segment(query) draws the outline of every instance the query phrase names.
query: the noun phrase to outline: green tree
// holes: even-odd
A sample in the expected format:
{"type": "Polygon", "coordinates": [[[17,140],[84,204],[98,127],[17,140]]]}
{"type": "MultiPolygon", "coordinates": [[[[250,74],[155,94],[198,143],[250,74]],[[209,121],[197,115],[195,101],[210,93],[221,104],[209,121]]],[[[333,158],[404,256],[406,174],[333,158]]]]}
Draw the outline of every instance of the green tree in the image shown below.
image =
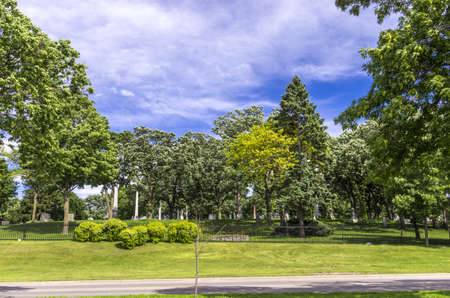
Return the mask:
{"type": "MultiPolygon", "coordinates": [[[[280,104],[280,109],[276,110],[272,118],[275,121],[276,127],[281,128],[287,136],[297,141],[291,148],[298,162],[291,174],[304,186],[298,185],[298,189],[297,193],[303,189],[309,182],[302,182],[302,178],[311,181],[314,169],[318,170],[324,159],[327,149],[327,143],[328,135],[326,132],[326,126],[323,125],[324,119],[321,119],[319,113],[315,111],[316,107],[309,99],[309,95],[298,76],[294,76],[293,81],[286,87],[286,92],[282,97],[280,104]]],[[[317,201],[316,196],[311,196],[305,193],[304,195],[300,195],[296,201],[297,205],[297,218],[299,222],[300,230],[300,237],[305,237],[304,228],[304,219],[305,207],[317,201]]],[[[315,180],[317,182],[323,180],[315,180]]]]}
{"type": "Polygon", "coordinates": [[[63,233],[68,233],[69,195],[74,189],[86,185],[104,185],[106,181],[111,181],[116,175],[116,149],[111,139],[107,119],[99,115],[93,106],[81,109],[75,104],[68,104],[60,109],[66,112],[66,117],[62,118],[58,130],[50,131],[45,135],[45,141],[37,144],[34,139],[22,138],[19,148],[21,163],[26,163],[27,157],[40,154],[46,158],[41,165],[53,179],[56,186],[63,195],[64,199],[64,226],[63,233]]]}
{"type": "MultiPolygon", "coordinates": [[[[410,9],[400,19],[397,29],[381,32],[377,48],[361,50],[362,56],[369,60],[363,67],[373,79],[373,85],[367,96],[363,97],[356,101],[343,113],[335,120],[347,127],[354,125],[358,119],[362,118],[379,120],[383,141],[380,145],[393,162],[392,166],[399,168],[407,155],[406,151],[412,150],[416,158],[440,150],[444,156],[450,156],[450,138],[448,132],[450,128],[449,96],[450,98],[449,62],[450,44],[448,40],[450,24],[450,19],[448,14],[449,0],[413,0],[410,9]]],[[[448,171],[449,161],[441,165],[448,171]]]]}
{"type": "Polygon", "coordinates": [[[16,184],[13,177],[12,173],[8,170],[8,167],[5,160],[2,158],[0,158],[0,214],[5,212],[7,208],[9,200],[15,196],[16,194],[16,184]]]}
{"type": "Polygon", "coordinates": [[[412,4],[413,0],[336,0],[335,2],[336,6],[340,8],[344,11],[349,10],[350,14],[358,16],[361,8],[367,8],[372,4],[375,8],[375,14],[377,15],[379,24],[383,22],[384,18],[392,13],[401,13],[407,11],[412,4]]]}
{"type": "MultiPolygon", "coordinates": [[[[264,122],[264,114],[262,106],[253,106],[246,109],[229,112],[215,120],[212,131],[219,136],[227,143],[234,141],[239,134],[249,132],[254,125],[262,125],[264,122]]],[[[232,168],[231,174],[233,175],[230,178],[234,186],[236,194],[236,201],[237,217],[239,220],[242,216],[241,199],[243,190],[247,189],[248,182],[245,181],[243,173],[236,168],[232,168]]]]}
{"type": "Polygon", "coordinates": [[[152,218],[155,206],[157,202],[163,200],[167,197],[169,190],[166,183],[169,178],[167,176],[172,173],[170,171],[171,151],[176,142],[175,134],[157,130],[150,129],[145,127],[136,127],[134,130],[134,137],[128,146],[126,154],[130,156],[128,157],[133,167],[133,180],[140,185],[145,187],[146,200],[145,198],[146,205],[147,217],[152,218]]]}
{"type": "Polygon", "coordinates": [[[266,219],[268,224],[272,224],[272,199],[271,195],[276,185],[282,182],[296,161],[289,148],[294,144],[294,140],[283,135],[282,131],[276,132],[270,128],[268,124],[262,126],[254,126],[249,133],[244,133],[237,136],[236,140],[228,145],[226,153],[230,163],[235,165],[255,184],[261,183],[264,187],[266,210],[266,219]]]}

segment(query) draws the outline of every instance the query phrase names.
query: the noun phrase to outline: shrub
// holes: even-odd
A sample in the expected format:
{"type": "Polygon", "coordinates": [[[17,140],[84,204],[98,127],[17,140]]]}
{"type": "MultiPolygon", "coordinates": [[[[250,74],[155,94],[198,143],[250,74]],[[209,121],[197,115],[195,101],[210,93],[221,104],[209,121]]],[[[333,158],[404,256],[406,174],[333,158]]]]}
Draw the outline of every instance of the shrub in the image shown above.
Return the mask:
{"type": "Polygon", "coordinates": [[[93,242],[97,242],[102,240],[102,225],[95,223],[87,221],[85,221],[75,228],[75,239],[78,241],[84,242],[88,241],[93,242]]]}
{"type": "Polygon", "coordinates": [[[137,235],[137,231],[134,229],[130,229],[126,228],[119,233],[118,237],[120,241],[120,246],[123,248],[129,249],[133,249],[136,245],[137,235]]]}
{"type": "Polygon", "coordinates": [[[196,224],[186,221],[180,221],[168,225],[168,234],[169,242],[192,243],[192,242],[196,237],[198,232],[198,228],[196,224]]]}
{"type": "Polygon", "coordinates": [[[105,240],[110,241],[118,241],[119,239],[119,234],[124,230],[127,228],[127,224],[119,219],[114,219],[114,218],[106,221],[102,226],[102,233],[105,240]]]}
{"type": "MultiPolygon", "coordinates": [[[[318,221],[304,221],[304,231],[306,237],[313,236],[318,236],[322,237],[331,235],[334,232],[332,228],[326,224],[318,221]]],[[[294,220],[289,221],[287,226],[276,227],[274,234],[279,235],[300,236],[300,229],[298,225],[298,221],[294,220]]]]}
{"type": "Polygon", "coordinates": [[[136,232],[135,238],[135,242],[136,246],[140,246],[145,244],[149,238],[148,235],[147,227],[145,226],[136,226],[131,229],[136,232]]]}
{"type": "Polygon", "coordinates": [[[155,244],[160,242],[160,241],[164,239],[167,234],[167,229],[163,223],[159,221],[154,221],[156,222],[150,222],[147,226],[148,233],[149,239],[151,242],[155,244]]]}

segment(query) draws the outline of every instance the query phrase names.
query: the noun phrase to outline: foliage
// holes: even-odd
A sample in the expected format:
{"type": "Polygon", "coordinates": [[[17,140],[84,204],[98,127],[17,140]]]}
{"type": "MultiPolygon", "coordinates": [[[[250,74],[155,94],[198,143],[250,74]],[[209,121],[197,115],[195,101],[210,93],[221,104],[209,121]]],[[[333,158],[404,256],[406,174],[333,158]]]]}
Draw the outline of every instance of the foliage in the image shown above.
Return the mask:
{"type": "MultiPolygon", "coordinates": [[[[442,151],[443,156],[450,156],[449,147],[450,141],[448,132],[450,128],[449,108],[450,86],[448,65],[450,49],[448,38],[450,23],[448,12],[449,0],[426,1],[422,0],[414,0],[409,10],[400,18],[398,28],[381,32],[377,48],[364,49],[360,52],[368,61],[363,68],[373,79],[373,86],[367,95],[352,103],[350,107],[335,120],[348,127],[355,124],[358,119],[362,118],[379,120],[380,126],[380,134],[376,143],[376,148],[387,160],[392,168],[398,170],[408,157],[407,151],[413,152],[415,158],[437,151],[442,151]]],[[[448,162],[440,165],[444,171],[448,171],[448,162]]]]}
{"type": "Polygon", "coordinates": [[[103,225],[88,221],[85,221],[75,228],[74,232],[75,236],[75,239],[81,242],[87,242],[85,241],[93,242],[97,242],[102,240],[103,239],[102,230],[102,226],[103,225]]]}
{"type": "MultiPolygon", "coordinates": [[[[321,237],[325,237],[334,233],[333,228],[326,224],[318,221],[305,221],[305,227],[304,232],[306,237],[315,236],[321,237]]],[[[300,236],[301,234],[300,228],[297,221],[289,221],[287,226],[282,226],[275,228],[275,234],[283,235],[300,236]]]]}
{"type": "Polygon", "coordinates": [[[113,219],[115,218],[107,220],[103,223],[102,228],[102,234],[105,240],[110,241],[118,241],[120,232],[126,229],[127,228],[127,224],[119,219],[113,219]]]}
{"type": "Polygon", "coordinates": [[[152,221],[154,222],[149,222],[147,226],[148,236],[150,241],[155,244],[158,243],[165,238],[168,232],[166,227],[162,222],[158,221],[152,221]]]}
{"type": "Polygon", "coordinates": [[[136,246],[141,246],[145,244],[149,238],[148,230],[146,226],[140,225],[142,226],[135,226],[131,228],[132,230],[136,232],[135,238],[135,242],[136,246]]]}
{"type": "Polygon", "coordinates": [[[324,120],[316,110],[316,106],[309,100],[309,95],[304,84],[301,81],[296,75],[286,89],[286,93],[282,97],[280,104],[280,109],[276,110],[271,117],[275,121],[275,126],[295,141],[290,148],[298,162],[295,164],[284,192],[287,192],[284,197],[288,200],[283,205],[292,205],[295,209],[301,232],[301,238],[304,233],[302,229],[306,210],[313,204],[319,204],[319,198],[322,202],[326,201],[318,194],[327,188],[325,181],[319,171],[323,164],[328,149],[327,145],[328,135],[325,131],[327,127],[323,124],[324,120]]]}
{"type": "Polygon", "coordinates": [[[271,224],[272,211],[271,194],[274,187],[284,179],[289,170],[293,167],[296,160],[290,150],[290,148],[293,144],[294,140],[283,135],[282,132],[276,132],[269,127],[269,123],[263,126],[254,126],[249,133],[244,133],[237,136],[236,140],[228,145],[226,153],[230,163],[235,165],[255,184],[260,183],[264,188],[264,194],[266,205],[266,211],[267,221],[271,224]]]}
{"type": "Polygon", "coordinates": [[[366,8],[371,5],[375,5],[375,14],[377,15],[379,24],[383,22],[384,18],[392,13],[398,13],[402,12],[405,13],[410,6],[413,1],[411,0],[336,0],[335,2],[337,7],[341,8],[344,11],[348,9],[350,14],[358,16],[361,8],[366,8]]]}
{"type": "Polygon", "coordinates": [[[117,240],[121,241],[120,242],[120,246],[123,248],[129,249],[133,249],[137,245],[137,241],[138,233],[136,230],[127,228],[120,232],[117,240]]]}
{"type": "Polygon", "coordinates": [[[173,223],[169,224],[168,229],[168,236],[169,242],[174,243],[172,242],[187,243],[192,243],[195,239],[199,231],[197,225],[194,223],[186,221],[180,221],[173,223]]]}
{"type": "Polygon", "coordinates": [[[11,173],[8,169],[6,162],[3,158],[0,157],[0,215],[4,212],[6,211],[8,204],[9,200],[16,195],[16,184],[11,173]]]}
{"type": "Polygon", "coordinates": [[[104,196],[100,194],[101,195],[90,195],[84,199],[84,200],[86,207],[87,215],[85,216],[95,219],[102,219],[105,217],[106,213],[106,209],[105,207],[106,203],[105,198],[104,196]]]}

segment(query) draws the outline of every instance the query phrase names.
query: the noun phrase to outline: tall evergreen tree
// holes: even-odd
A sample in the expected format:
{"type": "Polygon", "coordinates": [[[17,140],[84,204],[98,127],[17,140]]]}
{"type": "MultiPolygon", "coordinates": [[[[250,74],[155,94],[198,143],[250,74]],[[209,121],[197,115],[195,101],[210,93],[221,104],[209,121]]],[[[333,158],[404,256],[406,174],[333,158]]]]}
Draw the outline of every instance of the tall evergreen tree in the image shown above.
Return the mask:
{"type": "MultiPolygon", "coordinates": [[[[309,95],[304,84],[303,84],[298,76],[294,76],[293,81],[286,87],[286,92],[282,97],[279,110],[275,111],[273,118],[277,127],[283,129],[284,133],[296,140],[296,144],[292,148],[298,162],[292,172],[292,174],[301,184],[307,173],[311,173],[311,170],[318,170],[327,148],[326,141],[328,136],[325,131],[327,127],[323,124],[324,119],[320,118],[320,114],[316,111],[316,107],[309,99],[309,95]]],[[[305,206],[311,204],[305,200],[315,200],[315,198],[308,196],[299,196],[297,202],[297,216],[300,228],[300,237],[305,237],[304,228],[305,206]]]]}

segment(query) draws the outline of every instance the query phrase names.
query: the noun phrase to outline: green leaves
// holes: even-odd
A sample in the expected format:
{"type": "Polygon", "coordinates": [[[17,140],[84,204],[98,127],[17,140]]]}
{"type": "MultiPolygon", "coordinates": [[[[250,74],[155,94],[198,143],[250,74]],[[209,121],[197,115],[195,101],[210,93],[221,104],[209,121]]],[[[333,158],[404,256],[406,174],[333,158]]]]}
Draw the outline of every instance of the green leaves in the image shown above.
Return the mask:
{"type": "Polygon", "coordinates": [[[282,179],[287,172],[293,167],[296,161],[293,154],[289,148],[294,144],[294,140],[272,130],[266,125],[263,126],[254,126],[251,130],[251,132],[238,135],[235,141],[228,145],[226,154],[231,164],[235,164],[244,171],[247,176],[256,181],[264,181],[268,176],[272,179],[282,179]]]}

